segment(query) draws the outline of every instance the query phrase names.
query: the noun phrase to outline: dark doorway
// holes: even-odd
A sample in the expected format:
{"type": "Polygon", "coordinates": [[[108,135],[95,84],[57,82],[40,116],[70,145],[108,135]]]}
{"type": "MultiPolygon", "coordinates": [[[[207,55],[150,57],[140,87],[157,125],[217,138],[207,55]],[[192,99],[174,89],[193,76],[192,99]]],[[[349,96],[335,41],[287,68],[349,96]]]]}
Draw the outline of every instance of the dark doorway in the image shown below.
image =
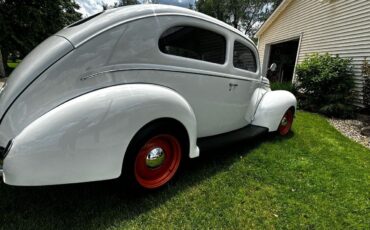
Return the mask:
{"type": "Polygon", "coordinates": [[[269,70],[267,76],[271,82],[291,82],[293,78],[294,70],[296,59],[299,43],[299,39],[293,40],[281,43],[271,45],[270,50],[270,55],[268,64],[268,68],[273,63],[277,63],[277,69],[273,72],[269,70]]]}

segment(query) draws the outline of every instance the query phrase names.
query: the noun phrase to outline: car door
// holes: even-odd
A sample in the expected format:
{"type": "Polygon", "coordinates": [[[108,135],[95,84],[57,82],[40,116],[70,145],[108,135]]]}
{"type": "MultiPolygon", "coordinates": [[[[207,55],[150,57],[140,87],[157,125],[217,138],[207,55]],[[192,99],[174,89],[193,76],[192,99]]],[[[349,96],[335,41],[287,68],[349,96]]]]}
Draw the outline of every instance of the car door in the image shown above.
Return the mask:
{"type": "Polygon", "coordinates": [[[197,137],[206,137],[225,133],[242,127],[245,123],[240,121],[242,116],[236,111],[234,94],[230,89],[230,80],[234,80],[228,69],[230,58],[229,31],[222,27],[196,18],[180,16],[162,16],[153,21],[149,18],[132,22],[126,25],[125,32],[117,43],[115,53],[111,56],[109,66],[115,66],[119,69],[130,69],[130,71],[116,71],[111,73],[113,79],[124,79],[124,83],[144,83],[161,85],[176,91],[187,101],[193,110],[197,121],[197,137]]]}
{"type": "Polygon", "coordinates": [[[258,99],[255,97],[259,97],[262,95],[255,95],[258,94],[255,90],[257,89],[260,83],[260,71],[258,58],[257,51],[254,45],[246,39],[237,38],[231,41],[232,52],[230,56],[232,57],[232,61],[230,63],[230,71],[233,75],[234,79],[230,81],[230,88],[233,98],[234,111],[237,111],[240,118],[238,119],[243,119],[246,125],[252,121],[253,117],[257,105],[258,99]]]}
{"type": "MultiPolygon", "coordinates": [[[[191,26],[180,25],[171,27],[163,32],[159,40],[159,49],[163,55],[160,59],[167,64],[166,68],[173,70],[168,78],[162,82],[174,89],[182,95],[190,104],[193,109],[197,119],[198,131],[198,137],[203,137],[216,135],[235,130],[242,127],[245,123],[243,120],[244,109],[240,105],[235,103],[235,91],[238,90],[233,87],[234,77],[228,72],[229,59],[228,55],[230,48],[227,33],[216,29],[204,28],[204,25],[196,26],[193,22],[191,26]]],[[[167,75],[162,72],[162,76],[167,75]]]]}

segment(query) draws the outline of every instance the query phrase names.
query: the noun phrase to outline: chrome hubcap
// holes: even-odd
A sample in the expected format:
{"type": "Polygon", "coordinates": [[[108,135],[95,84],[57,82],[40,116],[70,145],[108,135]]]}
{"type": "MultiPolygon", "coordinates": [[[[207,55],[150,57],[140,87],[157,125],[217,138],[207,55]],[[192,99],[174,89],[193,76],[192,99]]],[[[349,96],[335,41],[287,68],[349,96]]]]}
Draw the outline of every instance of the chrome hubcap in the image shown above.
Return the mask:
{"type": "Polygon", "coordinates": [[[288,121],[286,117],[283,117],[282,122],[281,120],[281,125],[284,126],[286,126],[288,123],[288,121]]]}
{"type": "Polygon", "coordinates": [[[165,159],[165,154],[162,148],[154,148],[147,154],[146,159],[146,165],[150,168],[156,168],[160,166],[161,166],[165,159]]]}

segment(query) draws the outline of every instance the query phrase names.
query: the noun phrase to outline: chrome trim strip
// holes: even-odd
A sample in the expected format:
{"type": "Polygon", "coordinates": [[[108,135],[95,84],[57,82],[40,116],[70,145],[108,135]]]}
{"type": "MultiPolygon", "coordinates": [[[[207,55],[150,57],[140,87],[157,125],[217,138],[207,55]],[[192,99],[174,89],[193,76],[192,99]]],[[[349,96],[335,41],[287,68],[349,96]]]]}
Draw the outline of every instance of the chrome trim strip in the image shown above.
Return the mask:
{"type": "Polygon", "coordinates": [[[157,65],[150,65],[148,68],[144,65],[140,66],[140,64],[134,64],[140,67],[132,67],[129,65],[118,65],[110,66],[104,68],[98,69],[94,71],[83,74],[80,76],[80,80],[82,81],[90,79],[106,73],[110,73],[124,71],[146,70],[149,71],[161,71],[172,72],[192,74],[196,74],[210,76],[223,78],[234,79],[245,81],[251,81],[260,82],[260,79],[256,79],[247,77],[243,77],[236,75],[221,73],[211,71],[203,70],[199,70],[195,71],[192,69],[186,68],[172,67],[157,65]]]}

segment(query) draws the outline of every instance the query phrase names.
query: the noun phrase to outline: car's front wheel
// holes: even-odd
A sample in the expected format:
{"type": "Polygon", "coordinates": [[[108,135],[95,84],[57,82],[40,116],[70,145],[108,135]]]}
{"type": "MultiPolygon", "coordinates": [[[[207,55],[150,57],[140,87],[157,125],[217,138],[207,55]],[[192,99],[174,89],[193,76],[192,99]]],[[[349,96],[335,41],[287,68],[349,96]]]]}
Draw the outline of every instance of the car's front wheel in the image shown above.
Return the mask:
{"type": "Polygon", "coordinates": [[[182,137],[176,129],[168,125],[159,123],[143,129],[134,139],[130,145],[125,158],[123,168],[123,177],[129,180],[125,182],[131,182],[135,188],[136,187],[147,189],[156,189],[161,187],[171,180],[175,175],[179,168],[182,158],[184,150],[184,141],[182,137]]]}
{"type": "Polygon", "coordinates": [[[286,112],[283,116],[280,123],[278,128],[278,132],[281,136],[285,136],[286,135],[290,132],[293,122],[294,117],[294,113],[293,113],[292,109],[290,109],[286,111],[286,112]]]}

